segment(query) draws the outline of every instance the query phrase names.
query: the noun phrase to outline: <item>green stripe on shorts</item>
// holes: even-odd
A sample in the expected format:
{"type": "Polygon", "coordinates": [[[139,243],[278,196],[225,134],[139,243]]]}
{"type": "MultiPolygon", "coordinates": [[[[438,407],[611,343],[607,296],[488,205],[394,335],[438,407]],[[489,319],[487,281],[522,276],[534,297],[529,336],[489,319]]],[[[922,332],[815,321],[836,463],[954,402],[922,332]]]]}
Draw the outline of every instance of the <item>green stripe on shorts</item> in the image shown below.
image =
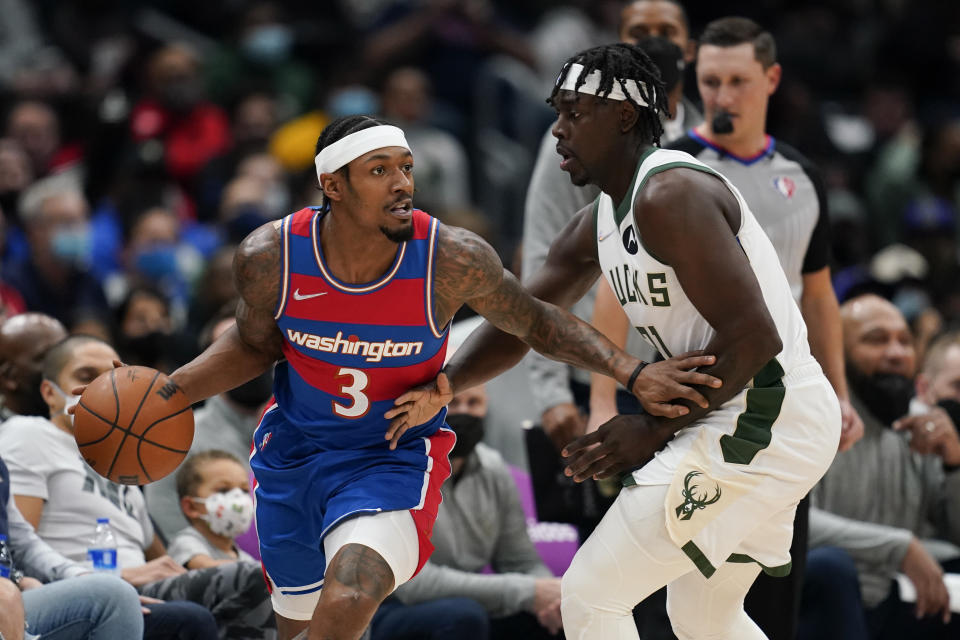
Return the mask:
{"type": "Polygon", "coordinates": [[[784,374],[782,366],[774,358],[753,377],[754,386],[746,391],[746,410],[738,416],[736,429],[732,435],[725,435],[720,438],[720,445],[725,462],[737,464],[749,464],[757,453],[768,446],[772,437],[771,430],[773,423],[779,416],[785,394],[782,378],[784,374]]]}
{"type": "Polygon", "coordinates": [[[695,543],[691,540],[682,546],[681,549],[693,562],[697,568],[706,578],[710,578],[716,571],[716,569],[695,543]]]}
{"type": "Polygon", "coordinates": [[[756,563],[762,568],[763,572],[773,577],[783,577],[789,575],[792,569],[792,562],[788,562],[783,565],[773,567],[769,567],[760,563],[748,555],[734,553],[728,557],[727,562],[734,563],[756,563]]]}

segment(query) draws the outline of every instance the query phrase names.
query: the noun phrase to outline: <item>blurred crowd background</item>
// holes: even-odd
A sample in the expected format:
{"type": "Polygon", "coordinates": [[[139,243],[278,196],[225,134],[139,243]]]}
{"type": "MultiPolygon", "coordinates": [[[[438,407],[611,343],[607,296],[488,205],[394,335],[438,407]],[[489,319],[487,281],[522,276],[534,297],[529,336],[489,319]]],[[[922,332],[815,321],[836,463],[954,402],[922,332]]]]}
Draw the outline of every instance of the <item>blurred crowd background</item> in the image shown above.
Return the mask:
{"type": "MultiPolygon", "coordinates": [[[[107,336],[128,360],[169,370],[196,352],[199,329],[235,296],[229,269],[234,245],[258,224],[319,201],[313,159],[316,138],[329,119],[351,113],[377,114],[405,128],[416,155],[417,205],[445,221],[477,230],[494,244],[508,265],[519,265],[524,195],[539,141],[554,117],[544,101],[563,60],[578,49],[616,40],[619,0],[328,0],[322,3],[236,0],[84,0],[0,0],[0,206],[3,212],[2,305],[5,316],[30,308],[58,317],[70,329],[107,336]]],[[[879,291],[899,306],[922,338],[960,321],[958,270],[960,191],[960,4],[933,0],[735,0],[687,5],[693,38],[708,21],[724,15],[748,15],[770,29],[776,39],[785,78],[772,100],[768,131],[820,164],[827,181],[833,236],[833,273],[839,299],[864,291],[879,291]]],[[[686,94],[697,102],[691,67],[686,94]]]]}

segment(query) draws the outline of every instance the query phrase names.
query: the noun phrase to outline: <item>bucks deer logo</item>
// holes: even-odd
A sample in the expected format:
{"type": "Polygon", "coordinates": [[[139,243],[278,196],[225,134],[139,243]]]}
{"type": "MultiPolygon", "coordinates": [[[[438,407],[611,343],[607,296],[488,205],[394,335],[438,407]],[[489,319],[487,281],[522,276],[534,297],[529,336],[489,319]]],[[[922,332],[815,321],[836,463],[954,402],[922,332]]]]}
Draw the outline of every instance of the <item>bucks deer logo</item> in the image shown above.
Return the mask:
{"type": "Polygon", "coordinates": [[[715,503],[721,498],[721,491],[718,485],[715,486],[716,490],[714,495],[708,499],[706,492],[701,495],[697,495],[698,485],[689,483],[697,476],[703,475],[698,471],[691,471],[685,476],[684,483],[684,488],[681,493],[684,499],[683,503],[676,507],[676,515],[681,520],[689,520],[697,509],[703,509],[707,506],[715,503]]]}

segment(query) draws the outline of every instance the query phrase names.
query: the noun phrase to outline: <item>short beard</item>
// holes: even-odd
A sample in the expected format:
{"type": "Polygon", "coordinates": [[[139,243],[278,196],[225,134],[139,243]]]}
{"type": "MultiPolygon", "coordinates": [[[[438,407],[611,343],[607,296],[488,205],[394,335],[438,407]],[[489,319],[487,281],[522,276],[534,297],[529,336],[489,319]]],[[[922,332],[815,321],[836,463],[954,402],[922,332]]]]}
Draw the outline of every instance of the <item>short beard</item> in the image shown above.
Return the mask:
{"type": "Polygon", "coordinates": [[[382,226],[379,228],[383,235],[393,242],[399,244],[412,240],[414,235],[414,229],[412,223],[410,224],[395,230],[382,226]]]}

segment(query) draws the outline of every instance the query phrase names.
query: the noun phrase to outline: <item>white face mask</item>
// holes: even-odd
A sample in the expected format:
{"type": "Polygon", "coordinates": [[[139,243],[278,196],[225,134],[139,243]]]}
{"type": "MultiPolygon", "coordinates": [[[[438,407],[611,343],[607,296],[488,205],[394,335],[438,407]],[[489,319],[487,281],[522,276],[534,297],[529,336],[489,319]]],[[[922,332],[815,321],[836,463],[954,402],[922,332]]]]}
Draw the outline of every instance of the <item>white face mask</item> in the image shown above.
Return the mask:
{"type": "Polygon", "coordinates": [[[211,494],[205,498],[195,497],[191,499],[205,503],[207,513],[199,517],[207,522],[212,532],[218,535],[234,538],[247,531],[252,523],[253,515],[253,501],[248,492],[240,488],[234,488],[227,492],[211,494]]]}
{"type": "Polygon", "coordinates": [[[81,396],[77,395],[69,395],[60,388],[56,383],[51,380],[48,380],[55,390],[66,400],[63,409],[57,414],[51,418],[56,417],[56,415],[65,415],[69,424],[72,426],[73,422],[74,416],[66,412],[68,409],[78,404],[80,400],[81,396]]]}

